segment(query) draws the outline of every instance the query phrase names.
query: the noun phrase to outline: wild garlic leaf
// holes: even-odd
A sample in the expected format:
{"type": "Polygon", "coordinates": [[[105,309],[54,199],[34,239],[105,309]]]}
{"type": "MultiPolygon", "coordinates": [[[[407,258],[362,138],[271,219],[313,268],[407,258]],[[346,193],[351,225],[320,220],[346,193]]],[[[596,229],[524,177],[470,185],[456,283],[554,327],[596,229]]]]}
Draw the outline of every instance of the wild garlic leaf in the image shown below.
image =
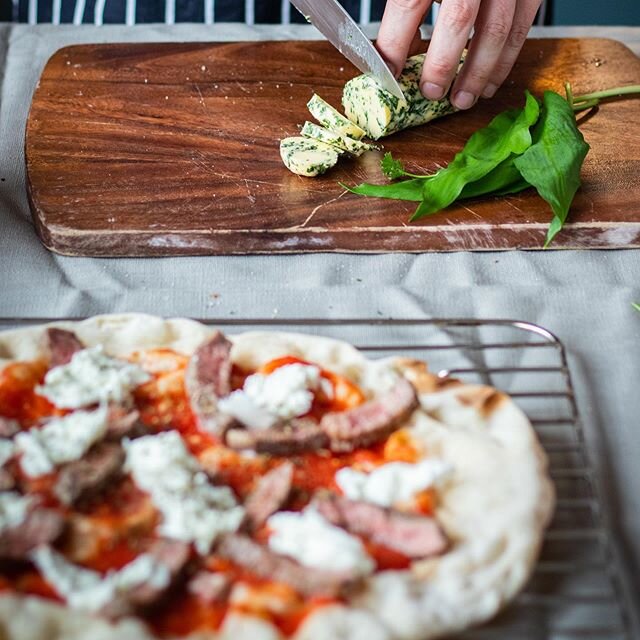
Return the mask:
{"type": "Polygon", "coordinates": [[[640,312],[640,304],[638,303],[632,303],[633,308],[638,311],[640,312]]]}
{"type": "Polygon", "coordinates": [[[391,180],[403,177],[405,174],[404,166],[401,161],[394,159],[390,152],[386,152],[381,162],[381,167],[384,174],[391,180]]]}
{"type": "Polygon", "coordinates": [[[365,196],[420,202],[422,199],[422,190],[425,178],[414,178],[390,184],[379,185],[364,183],[354,187],[350,187],[340,182],[341,186],[352,193],[365,196]]]}
{"type": "Polygon", "coordinates": [[[486,195],[505,195],[521,191],[531,186],[522,178],[518,169],[515,167],[514,160],[517,156],[512,154],[481,179],[465,185],[458,199],[474,198],[486,195]]]}
{"type": "Polygon", "coordinates": [[[424,182],[423,191],[423,201],[412,217],[411,222],[423,216],[432,214],[448,206],[458,198],[466,185],[482,179],[512,154],[522,154],[532,145],[530,127],[537,122],[540,110],[538,102],[527,90],[525,108],[505,111],[494,118],[488,126],[475,132],[469,139],[462,150],[445,169],[441,170],[429,180],[424,182]]]}
{"type": "Polygon", "coordinates": [[[513,162],[524,179],[537,189],[540,196],[549,203],[553,211],[554,216],[548,230],[544,248],[548,247],[555,236],[563,226],[576,191],[580,185],[580,171],[584,160],[590,148],[577,126],[573,110],[567,101],[556,93],[548,91],[543,94],[543,104],[541,117],[533,132],[533,145],[513,162]]]}

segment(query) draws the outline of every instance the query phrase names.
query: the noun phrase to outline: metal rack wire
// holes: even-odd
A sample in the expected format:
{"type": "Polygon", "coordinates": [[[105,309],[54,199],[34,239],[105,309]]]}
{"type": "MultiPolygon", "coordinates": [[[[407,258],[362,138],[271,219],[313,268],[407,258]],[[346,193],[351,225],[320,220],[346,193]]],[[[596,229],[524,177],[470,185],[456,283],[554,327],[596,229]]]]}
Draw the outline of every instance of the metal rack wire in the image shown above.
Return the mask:
{"type": "MultiPolygon", "coordinates": [[[[581,425],[565,348],[553,334],[538,325],[510,320],[470,320],[462,319],[394,320],[381,318],[340,320],[310,319],[207,319],[200,321],[225,328],[229,333],[257,329],[304,332],[347,340],[373,357],[403,355],[425,360],[440,377],[451,375],[466,381],[492,385],[509,393],[528,415],[549,457],[551,474],[557,490],[557,508],[532,577],[523,593],[489,624],[457,636],[458,640],[578,640],[629,640],[640,637],[624,587],[620,565],[610,535],[581,425]]],[[[0,329],[42,323],[48,319],[0,319],[0,329]]]]}

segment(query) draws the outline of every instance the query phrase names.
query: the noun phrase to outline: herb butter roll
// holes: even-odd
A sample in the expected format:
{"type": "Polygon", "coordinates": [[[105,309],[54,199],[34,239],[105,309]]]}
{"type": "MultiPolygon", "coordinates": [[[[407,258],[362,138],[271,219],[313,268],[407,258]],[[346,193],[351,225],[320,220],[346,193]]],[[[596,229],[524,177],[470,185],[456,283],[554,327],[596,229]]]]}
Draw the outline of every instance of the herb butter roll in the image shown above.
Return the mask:
{"type": "Polygon", "coordinates": [[[398,82],[406,99],[400,99],[385,90],[370,75],[361,75],[352,79],[345,84],[342,101],[346,116],[360,127],[365,130],[368,136],[375,140],[409,127],[421,125],[434,119],[456,111],[447,97],[440,100],[430,100],[424,97],[420,90],[420,80],[425,54],[419,54],[408,59],[398,82]]]}

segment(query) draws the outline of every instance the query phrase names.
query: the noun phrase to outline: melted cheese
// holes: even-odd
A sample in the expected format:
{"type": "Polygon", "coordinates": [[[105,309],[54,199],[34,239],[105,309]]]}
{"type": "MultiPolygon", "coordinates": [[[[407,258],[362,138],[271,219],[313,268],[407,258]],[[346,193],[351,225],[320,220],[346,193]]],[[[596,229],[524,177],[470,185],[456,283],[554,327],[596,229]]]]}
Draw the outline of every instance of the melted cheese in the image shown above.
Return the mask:
{"type": "Polygon", "coordinates": [[[20,465],[24,473],[31,477],[37,477],[52,472],[57,465],[80,459],[89,449],[96,442],[105,435],[107,427],[107,407],[102,407],[94,411],[76,411],[64,417],[51,420],[43,427],[21,432],[15,436],[15,446],[16,452],[21,454],[20,465]]]}
{"type": "Polygon", "coordinates": [[[415,464],[400,462],[394,462],[383,465],[366,474],[347,467],[339,470],[335,475],[336,482],[346,497],[355,500],[361,500],[385,507],[390,507],[397,503],[407,502],[413,499],[415,494],[441,482],[449,476],[453,469],[448,463],[438,459],[427,459],[415,464]]]}
{"type": "Polygon", "coordinates": [[[70,563],[61,555],[47,546],[40,546],[31,555],[34,563],[44,578],[68,604],[71,608],[93,612],[98,611],[108,604],[119,594],[123,594],[143,584],[149,584],[157,588],[167,587],[171,578],[169,569],[150,554],[142,554],[118,571],[111,571],[104,575],[70,563]]]}
{"type": "Polygon", "coordinates": [[[314,391],[320,387],[320,370],[317,366],[295,363],[280,367],[269,374],[254,374],[247,377],[242,390],[237,390],[219,401],[220,410],[233,416],[248,427],[256,429],[267,429],[282,421],[286,421],[305,414],[310,410],[314,399],[314,391]]]}
{"type": "Polygon", "coordinates": [[[58,407],[74,409],[102,402],[129,403],[132,390],[139,385],[150,380],[150,376],[139,366],[107,355],[103,352],[102,345],[78,351],[69,363],[52,369],[45,375],[45,384],[36,388],[37,392],[43,395],[58,407]]]}
{"type": "Polygon", "coordinates": [[[193,543],[200,554],[206,554],[217,537],[223,533],[236,531],[244,517],[244,508],[238,505],[229,487],[212,485],[195,457],[188,452],[178,432],[170,431],[124,442],[127,457],[126,465],[137,485],[143,490],[149,493],[156,508],[161,512],[163,519],[158,528],[158,532],[166,537],[193,543]]]}
{"type": "Polygon", "coordinates": [[[360,539],[331,524],[313,508],[308,508],[301,512],[279,512],[269,518],[267,523],[272,532],[268,542],[269,548],[274,552],[292,557],[302,564],[313,568],[337,571],[353,571],[362,576],[373,571],[375,564],[367,553],[360,539]]]}

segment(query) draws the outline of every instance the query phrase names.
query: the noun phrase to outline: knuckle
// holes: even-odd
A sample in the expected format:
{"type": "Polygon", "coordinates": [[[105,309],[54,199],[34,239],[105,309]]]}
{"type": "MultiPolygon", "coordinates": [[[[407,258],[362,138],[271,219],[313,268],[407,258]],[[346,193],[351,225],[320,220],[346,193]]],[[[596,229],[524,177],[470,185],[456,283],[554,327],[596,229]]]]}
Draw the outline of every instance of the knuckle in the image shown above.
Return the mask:
{"type": "Polygon", "coordinates": [[[451,62],[443,58],[427,59],[424,66],[424,74],[438,79],[447,79],[453,74],[454,66],[451,62]]]}
{"type": "Polygon", "coordinates": [[[523,45],[528,35],[529,31],[529,26],[525,24],[515,23],[512,27],[508,36],[507,42],[507,46],[513,49],[519,50],[523,45]]]}
{"type": "Polygon", "coordinates": [[[455,32],[461,32],[470,28],[474,22],[475,16],[475,11],[473,6],[463,0],[451,0],[445,5],[446,9],[442,11],[441,19],[444,25],[455,32]]]}
{"type": "Polygon", "coordinates": [[[469,85],[475,87],[484,87],[487,81],[489,76],[490,70],[486,68],[480,68],[474,67],[467,71],[464,77],[465,82],[469,85]]]}
{"type": "Polygon", "coordinates": [[[492,43],[499,45],[504,44],[510,34],[511,26],[506,20],[494,20],[483,27],[482,31],[485,38],[492,43]]]}

